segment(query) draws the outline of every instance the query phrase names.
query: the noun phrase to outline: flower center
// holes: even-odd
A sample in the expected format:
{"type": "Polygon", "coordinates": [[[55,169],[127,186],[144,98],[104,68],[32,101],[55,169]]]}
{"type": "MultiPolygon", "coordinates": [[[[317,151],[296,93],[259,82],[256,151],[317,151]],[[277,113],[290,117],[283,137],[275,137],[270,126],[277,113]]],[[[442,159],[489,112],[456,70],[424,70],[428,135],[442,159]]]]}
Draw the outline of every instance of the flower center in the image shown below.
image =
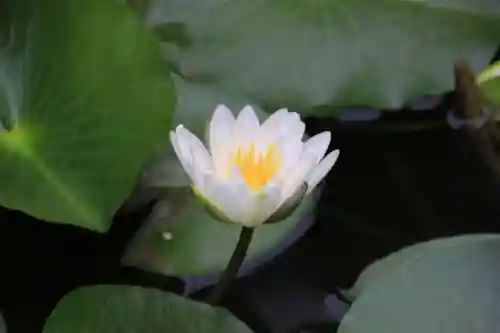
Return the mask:
{"type": "Polygon", "coordinates": [[[247,184],[252,190],[257,191],[268,182],[269,182],[282,165],[282,157],[277,150],[274,144],[269,144],[264,154],[262,151],[256,153],[254,143],[252,143],[249,148],[238,148],[231,154],[230,163],[230,167],[236,165],[239,169],[243,178],[247,184]]]}

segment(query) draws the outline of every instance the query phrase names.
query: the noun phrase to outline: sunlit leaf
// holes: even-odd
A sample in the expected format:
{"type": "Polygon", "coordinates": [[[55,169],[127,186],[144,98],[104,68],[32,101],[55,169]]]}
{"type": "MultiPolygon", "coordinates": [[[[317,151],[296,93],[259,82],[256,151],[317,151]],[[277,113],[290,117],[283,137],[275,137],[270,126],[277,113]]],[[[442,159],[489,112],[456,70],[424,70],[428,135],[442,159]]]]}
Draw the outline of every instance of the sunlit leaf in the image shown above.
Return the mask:
{"type": "Polygon", "coordinates": [[[144,163],[167,138],[174,102],[173,87],[155,38],[127,6],[116,1],[88,0],[47,0],[20,7],[29,8],[31,13],[25,38],[23,31],[18,30],[14,37],[12,49],[5,50],[0,59],[0,108],[10,108],[0,113],[3,118],[11,117],[2,124],[10,130],[0,134],[0,175],[1,179],[0,204],[12,209],[20,210],[46,221],[72,224],[100,231],[107,230],[115,212],[128,196],[144,163]]]}

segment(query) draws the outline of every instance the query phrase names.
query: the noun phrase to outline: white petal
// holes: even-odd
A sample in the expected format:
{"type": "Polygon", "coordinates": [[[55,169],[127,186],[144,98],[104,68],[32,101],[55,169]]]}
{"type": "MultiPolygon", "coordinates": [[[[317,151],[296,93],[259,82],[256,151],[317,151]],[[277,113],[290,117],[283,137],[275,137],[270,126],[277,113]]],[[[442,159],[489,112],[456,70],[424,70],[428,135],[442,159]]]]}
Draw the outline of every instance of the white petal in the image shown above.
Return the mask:
{"type": "Polygon", "coordinates": [[[303,144],[302,141],[305,129],[305,124],[300,120],[300,116],[296,113],[292,113],[286,112],[286,108],[278,111],[270,117],[262,127],[259,134],[259,137],[264,155],[270,144],[276,145],[276,148],[282,159],[282,165],[274,178],[280,179],[284,171],[297,162],[301,152],[303,144]]]}
{"type": "Polygon", "coordinates": [[[204,174],[209,173],[213,173],[214,169],[211,157],[206,148],[200,140],[193,134],[188,130],[182,127],[177,130],[177,135],[176,135],[178,143],[183,143],[183,145],[188,147],[183,149],[189,149],[191,157],[192,172],[191,177],[196,186],[198,184],[203,180],[204,174]]]}
{"type": "Polygon", "coordinates": [[[300,116],[296,113],[289,113],[288,116],[282,124],[282,128],[280,134],[277,138],[279,140],[286,136],[294,142],[298,140],[302,142],[303,137],[305,130],[305,124],[301,121],[300,116]]]}
{"type": "Polygon", "coordinates": [[[218,175],[222,176],[227,170],[229,156],[229,152],[232,147],[232,140],[235,122],[235,119],[231,111],[225,105],[218,105],[215,110],[210,123],[209,132],[209,146],[215,169],[218,175]]]}
{"type": "Polygon", "coordinates": [[[300,117],[290,128],[291,134],[292,134],[297,137],[297,139],[302,141],[305,131],[305,123],[300,120],[300,117]]]}
{"type": "Polygon", "coordinates": [[[201,163],[200,167],[207,168],[212,168],[212,162],[211,157],[208,151],[205,146],[198,137],[197,137],[185,128],[180,128],[177,132],[178,141],[187,144],[193,157],[196,152],[198,160],[198,163],[201,163]]]}
{"type": "Polygon", "coordinates": [[[274,113],[269,116],[259,128],[254,140],[256,145],[256,153],[261,153],[265,155],[270,143],[277,141],[277,139],[283,131],[281,130],[283,122],[285,121],[288,116],[288,112],[287,109],[280,109],[274,113]]]}
{"type": "Polygon", "coordinates": [[[277,130],[283,122],[288,116],[288,110],[285,108],[278,110],[269,116],[264,122],[261,127],[261,134],[268,133],[272,133],[272,132],[277,130]]]}
{"type": "Polygon", "coordinates": [[[233,144],[235,148],[240,147],[249,147],[250,143],[254,141],[257,136],[258,132],[260,126],[259,121],[252,107],[248,105],[243,108],[237,117],[236,122],[234,128],[234,140],[233,144]]]}
{"type": "Polygon", "coordinates": [[[283,136],[276,142],[278,151],[281,155],[282,159],[282,163],[281,168],[277,177],[280,178],[282,173],[295,165],[299,160],[300,155],[303,149],[303,144],[302,139],[305,129],[305,124],[301,121],[295,123],[284,136],[283,136]]]}
{"type": "Polygon", "coordinates": [[[258,192],[254,193],[251,201],[252,205],[249,209],[249,214],[245,215],[241,222],[244,225],[248,227],[256,227],[262,224],[278,209],[281,202],[281,190],[278,184],[270,183],[265,186],[258,192]]]}
{"type": "Polygon", "coordinates": [[[206,187],[206,177],[214,177],[214,170],[212,162],[208,153],[204,147],[193,146],[192,150],[193,158],[193,181],[196,187],[200,189],[206,187]]]}
{"type": "MultiPolygon", "coordinates": [[[[296,150],[292,151],[288,157],[287,163],[279,173],[278,176],[280,180],[284,183],[282,195],[285,201],[289,196],[293,195],[294,191],[306,181],[305,177],[319,162],[324,155],[329,145],[331,135],[330,132],[324,132],[316,135],[303,144],[300,154],[297,159],[296,155],[299,148],[300,150],[300,145],[297,145],[296,150]]],[[[286,147],[291,150],[292,150],[292,147],[286,147]]]]}
{"type": "Polygon", "coordinates": [[[259,133],[259,136],[263,142],[267,145],[270,143],[274,143],[281,139],[285,136],[289,136],[294,134],[301,139],[304,133],[305,127],[304,123],[301,121],[300,116],[296,113],[291,113],[286,111],[286,109],[281,109],[277,111],[277,112],[270,116],[262,126],[259,133]]]}
{"type": "Polygon", "coordinates": [[[194,172],[192,162],[192,158],[191,153],[189,150],[188,145],[184,144],[185,148],[184,151],[181,147],[178,136],[175,132],[171,131],[170,134],[170,139],[175,152],[184,170],[188,175],[192,182],[194,179],[194,172]]]}
{"type": "Polygon", "coordinates": [[[331,152],[315,167],[307,174],[306,179],[308,184],[307,195],[313,190],[332,168],[337,160],[339,155],[339,151],[338,149],[331,152]]]}
{"type": "Polygon", "coordinates": [[[190,148],[189,141],[185,139],[185,136],[179,134],[183,131],[184,128],[183,125],[180,125],[176,127],[175,131],[175,135],[176,141],[179,151],[181,155],[185,161],[192,165],[192,156],[190,148]]]}
{"type": "Polygon", "coordinates": [[[207,178],[206,185],[203,189],[199,189],[200,193],[233,222],[242,225],[249,227],[255,227],[265,222],[278,208],[281,202],[280,189],[276,184],[268,184],[259,192],[255,192],[249,189],[245,182],[237,179],[233,179],[221,181],[213,176],[212,178],[207,178]]]}
{"type": "Polygon", "coordinates": [[[331,134],[329,131],[325,131],[314,136],[304,143],[303,153],[308,155],[312,155],[316,157],[316,165],[322,159],[326,152],[328,148],[331,138],[331,134]]]}
{"type": "Polygon", "coordinates": [[[305,183],[305,178],[312,168],[317,164],[315,155],[305,152],[300,155],[300,160],[293,166],[286,170],[281,178],[283,185],[281,196],[282,202],[286,201],[290,197],[295,193],[300,186],[305,183]]]}
{"type": "Polygon", "coordinates": [[[225,180],[221,181],[217,178],[209,178],[205,184],[205,186],[201,191],[208,200],[214,205],[232,221],[236,223],[241,223],[245,216],[249,214],[251,206],[253,205],[251,192],[248,188],[245,183],[233,180],[225,180]]]}

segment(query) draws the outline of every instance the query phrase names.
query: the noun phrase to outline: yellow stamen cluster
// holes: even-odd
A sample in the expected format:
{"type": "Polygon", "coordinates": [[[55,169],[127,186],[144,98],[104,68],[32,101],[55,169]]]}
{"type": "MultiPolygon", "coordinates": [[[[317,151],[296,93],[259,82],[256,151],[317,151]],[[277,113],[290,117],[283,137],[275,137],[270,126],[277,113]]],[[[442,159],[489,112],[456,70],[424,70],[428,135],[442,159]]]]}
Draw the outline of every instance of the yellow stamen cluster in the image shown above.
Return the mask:
{"type": "Polygon", "coordinates": [[[253,142],[249,148],[237,148],[231,155],[230,167],[234,166],[234,165],[238,167],[244,180],[251,189],[255,191],[259,190],[263,186],[268,183],[280,168],[282,164],[282,159],[274,144],[270,144],[265,152],[260,151],[257,153],[253,142]]]}

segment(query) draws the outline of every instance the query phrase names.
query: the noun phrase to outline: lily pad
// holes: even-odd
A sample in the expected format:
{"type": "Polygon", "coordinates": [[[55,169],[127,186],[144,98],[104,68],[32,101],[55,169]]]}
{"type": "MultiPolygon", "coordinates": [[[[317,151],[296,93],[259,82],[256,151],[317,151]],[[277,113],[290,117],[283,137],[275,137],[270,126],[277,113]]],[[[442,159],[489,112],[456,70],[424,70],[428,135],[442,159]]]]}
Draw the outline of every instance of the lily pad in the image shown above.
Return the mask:
{"type": "Polygon", "coordinates": [[[57,305],[47,321],[42,333],[151,333],[155,332],[210,333],[252,333],[250,329],[226,310],[209,306],[209,305],[192,301],[175,295],[152,289],[119,285],[115,286],[101,285],[81,288],[66,295],[57,305]]]}
{"type": "Polygon", "coordinates": [[[386,274],[378,274],[379,278],[366,285],[342,321],[338,333],[380,333],[384,332],[427,333],[449,333],[494,332],[500,325],[500,298],[500,265],[500,235],[470,235],[457,238],[441,240],[442,246],[435,242],[431,247],[398,265],[388,264],[386,274]]]}
{"type": "Polygon", "coordinates": [[[103,232],[109,228],[113,215],[130,193],[145,161],[155,153],[168,136],[174,102],[173,86],[161,55],[158,42],[128,6],[115,1],[89,0],[47,0],[42,3],[35,1],[23,7],[30,11],[26,34],[22,31],[14,35],[14,47],[0,57],[1,78],[0,107],[8,106],[9,110],[0,112],[1,116],[10,115],[7,130],[0,133],[0,176],[2,180],[0,204],[9,208],[23,211],[38,218],[52,222],[71,224],[103,232]]]}
{"type": "MultiPolygon", "coordinates": [[[[241,230],[241,226],[222,223],[211,218],[189,189],[183,188],[170,188],[164,198],[157,205],[154,212],[139,231],[134,239],[129,245],[122,260],[123,265],[137,267],[151,272],[177,276],[183,276],[200,275],[219,272],[226,266],[235,247],[241,230]]],[[[264,225],[256,229],[248,253],[245,263],[272,249],[289,235],[296,227],[299,220],[313,206],[313,198],[309,195],[292,215],[279,223],[264,225]]]]}
{"type": "Polygon", "coordinates": [[[353,287],[349,290],[344,292],[345,296],[353,300],[363,293],[367,289],[386,277],[396,272],[402,267],[412,261],[430,253],[436,253],[449,247],[463,246],[471,242],[475,243],[479,239],[482,241],[490,239],[497,239],[497,235],[489,235],[485,234],[472,237],[467,236],[463,237],[455,237],[443,239],[438,239],[418,244],[404,248],[386,257],[376,261],[363,270],[353,287]]]}
{"type": "MultiPolygon", "coordinates": [[[[297,108],[304,112],[315,112],[315,107],[327,105],[338,106],[368,106],[384,108],[397,108],[406,102],[413,101],[425,95],[444,92],[453,88],[453,62],[462,59],[467,60],[477,71],[485,67],[498,47],[500,31],[500,4],[494,0],[471,1],[459,0],[378,0],[375,6],[372,0],[319,0],[315,1],[281,0],[228,1],[224,0],[151,0],[146,18],[164,40],[178,47],[165,49],[167,58],[189,82],[203,82],[247,96],[259,104],[274,107],[284,106],[297,108]]],[[[331,108],[333,113],[340,108],[331,108]]]]}

